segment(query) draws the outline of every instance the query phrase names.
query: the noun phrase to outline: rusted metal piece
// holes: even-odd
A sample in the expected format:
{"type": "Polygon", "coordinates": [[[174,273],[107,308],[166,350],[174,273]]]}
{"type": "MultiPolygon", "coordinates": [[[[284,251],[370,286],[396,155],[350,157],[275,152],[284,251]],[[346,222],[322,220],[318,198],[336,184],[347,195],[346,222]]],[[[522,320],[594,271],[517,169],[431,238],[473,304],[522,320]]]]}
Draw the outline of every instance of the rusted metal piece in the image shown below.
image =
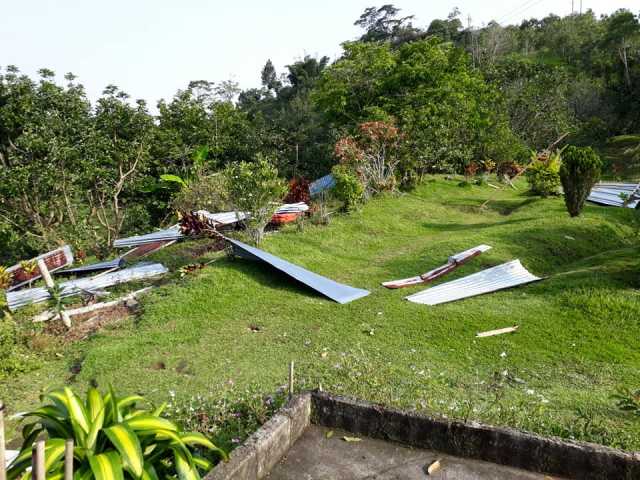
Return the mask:
{"type": "Polygon", "coordinates": [[[448,263],[421,275],[400,280],[391,281],[381,283],[387,288],[394,289],[406,287],[430,282],[447,274],[461,266],[477,256],[492,248],[487,245],[481,245],[449,257],[448,263]]]}
{"type": "Polygon", "coordinates": [[[138,259],[145,257],[175,243],[177,240],[170,240],[168,241],[159,241],[151,243],[144,244],[134,248],[122,255],[122,258],[126,258],[127,260],[138,259]]]}
{"type": "MultiPolygon", "coordinates": [[[[43,260],[49,272],[54,272],[67,266],[72,264],[74,260],[73,254],[69,246],[64,246],[55,250],[48,252],[28,261],[30,263],[36,266],[39,260],[43,260]]],[[[41,274],[38,268],[34,268],[32,272],[27,272],[20,263],[8,268],[7,271],[11,276],[11,285],[8,291],[14,290],[28,283],[41,278],[41,274]]]]}

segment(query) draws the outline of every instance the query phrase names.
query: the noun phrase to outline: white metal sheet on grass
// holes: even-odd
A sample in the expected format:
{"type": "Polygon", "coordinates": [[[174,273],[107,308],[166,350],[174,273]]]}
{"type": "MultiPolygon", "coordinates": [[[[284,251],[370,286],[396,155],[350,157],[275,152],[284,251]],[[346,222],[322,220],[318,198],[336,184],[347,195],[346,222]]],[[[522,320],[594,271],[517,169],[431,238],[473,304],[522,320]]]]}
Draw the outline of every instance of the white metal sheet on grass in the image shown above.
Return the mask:
{"type": "Polygon", "coordinates": [[[541,279],[527,271],[517,259],[510,262],[449,282],[439,285],[406,297],[411,302],[429,305],[436,305],[462,299],[500,290],[541,280],[541,279]]]}
{"type": "MultiPolygon", "coordinates": [[[[130,268],[93,277],[67,281],[59,284],[60,290],[60,297],[67,297],[80,294],[86,292],[98,291],[119,284],[151,278],[167,273],[168,271],[162,264],[156,263],[142,263],[130,268]]],[[[38,303],[49,300],[51,296],[48,289],[43,287],[37,287],[18,291],[7,292],[7,303],[10,310],[13,311],[26,305],[38,303]]]]}
{"type": "Polygon", "coordinates": [[[264,262],[331,299],[339,303],[344,304],[363,297],[369,295],[369,291],[344,285],[300,267],[259,249],[245,244],[236,240],[227,238],[226,240],[232,245],[234,254],[240,257],[252,260],[256,260],[264,262]]]}
{"type": "Polygon", "coordinates": [[[594,186],[587,200],[593,203],[604,205],[622,207],[624,206],[625,200],[623,197],[630,197],[626,207],[635,209],[640,201],[640,184],[630,183],[619,183],[609,182],[607,183],[599,183],[594,186]]]}

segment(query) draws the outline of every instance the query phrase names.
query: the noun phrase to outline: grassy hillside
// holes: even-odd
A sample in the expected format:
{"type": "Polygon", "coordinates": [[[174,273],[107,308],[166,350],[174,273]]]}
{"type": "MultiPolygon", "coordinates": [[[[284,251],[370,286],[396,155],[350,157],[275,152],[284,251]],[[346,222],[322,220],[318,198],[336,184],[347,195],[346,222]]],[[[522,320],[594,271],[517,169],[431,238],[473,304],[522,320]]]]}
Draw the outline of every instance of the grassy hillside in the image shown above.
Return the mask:
{"type": "MultiPolygon", "coordinates": [[[[143,300],[143,313],[82,342],[60,347],[41,369],[2,383],[0,396],[8,400],[12,411],[34,404],[40,391],[71,380],[81,389],[93,381],[103,386],[112,383],[124,392],[140,392],[159,402],[170,398],[175,391],[179,402],[198,395],[217,405],[274,392],[285,383],[288,361],[296,360],[299,389],[322,387],[326,390],[454,418],[473,419],[545,433],[589,440],[629,449],[640,449],[640,420],[618,411],[610,397],[618,387],[640,388],[640,247],[630,225],[633,211],[588,205],[582,217],[569,219],[561,199],[540,200],[510,189],[498,191],[488,187],[460,188],[456,182],[439,179],[425,183],[412,194],[373,200],[359,212],[346,216],[336,215],[328,227],[290,227],[266,238],[262,248],[338,281],[371,290],[371,295],[347,305],[337,305],[259,264],[226,258],[221,252],[204,256],[217,261],[182,280],[177,275],[143,300]],[[518,257],[531,272],[548,279],[532,285],[434,307],[409,303],[402,298],[426,287],[386,291],[379,282],[419,274],[443,263],[449,255],[485,242],[494,248],[447,277],[444,282],[518,257]],[[518,333],[476,340],[476,332],[519,324],[518,333]],[[69,367],[82,361],[81,371],[70,377],[69,367]],[[488,197],[496,197],[483,211],[478,208],[488,197]]],[[[193,260],[194,243],[186,243],[165,250],[157,257],[173,269],[193,260]]]]}

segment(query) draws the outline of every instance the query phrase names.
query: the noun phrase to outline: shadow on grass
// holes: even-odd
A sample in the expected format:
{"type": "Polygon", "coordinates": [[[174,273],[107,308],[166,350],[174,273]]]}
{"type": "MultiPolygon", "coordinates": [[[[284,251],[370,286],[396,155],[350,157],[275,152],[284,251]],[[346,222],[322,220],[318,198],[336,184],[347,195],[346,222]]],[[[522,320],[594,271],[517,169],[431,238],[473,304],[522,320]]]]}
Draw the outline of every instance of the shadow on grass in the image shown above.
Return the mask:
{"type": "Polygon", "coordinates": [[[534,217],[530,217],[526,218],[514,219],[504,221],[490,222],[464,223],[438,223],[424,222],[423,227],[441,232],[445,232],[449,231],[454,232],[458,231],[475,230],[497,227],[508,225],[514,225],[528,222],[537,219],[534,217]]]}

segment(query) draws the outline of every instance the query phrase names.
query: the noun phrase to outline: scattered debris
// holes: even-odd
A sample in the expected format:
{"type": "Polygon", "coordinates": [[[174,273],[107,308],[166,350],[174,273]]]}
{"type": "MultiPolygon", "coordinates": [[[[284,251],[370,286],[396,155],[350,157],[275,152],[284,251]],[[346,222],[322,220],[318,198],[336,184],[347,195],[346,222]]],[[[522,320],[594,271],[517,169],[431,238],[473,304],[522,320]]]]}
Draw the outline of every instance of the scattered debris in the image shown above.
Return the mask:
{"type": "Polygon", "coordinates": [[[292,222],[302,216],[309,210],[309,206],[303,202],[300,202],[292,204],[285,204],[278,208],[274,214],[271,219],[271,223],[278,225],[292,222]]]}
{"type": "MultiPolygon", "coordinates": [[[[125,296],[112,301],[99,303],[94,304],[73,309],[66,310],[66,312],[70,317],[85,316],[90,313],[98,312],[114,308],[121,305],[126,305],[130,301],[141,295],[150,291],[154,287],[148,287],[132,292],[125,296]]],[[[33,319],[34,322],[44,322],[55,318],[56,314],[55,312],[49,310],[36,315],[33,319]]]]}
{"type": "Polygon", "coordinates": [[[334,433],[334,432],[335,431],[331,430],[329,431],[325,434],[325,436],[328,440],[329,439],[333,437],[334,433]]]}
{"type": "Polygon", "coordinates": [[[441,468],[441,464],[440,460],[436,460],[430,464],[429,465],[426,470],[427,470],[427,473],[429,476],[433,475],[438,472],[441,468]]]}
{"type": "Polygon", "coordinates": [[[353,443],[362,441],[362,439],[358,437],[344,436],[343,439],[346,442],[353,443]]]}
{"type": "MultiPolygon", "coordinates": [[[[168,272],[167,268],[158,263],[153,263],[134,266],[130,268],[98,276],[64,282],[59,284],[61,298],[78,295],[84,292],[92,292],[123,283],[151,278],[164,274],[168,272]]],[[[7,303],[10,310],[13,311],[26,305],[44,302],[50,299],[51,295],[47,288],[39,287],[13,292],[7,292],[7,303]]]]}
{"type": "Polygon", "coordinates": [[[448,263],[442,266],[418,276],[409,278],[381,283],[387,288],[396,289],[429,282],[445,275],[484,252],[489,250],[493,247],[486,245],[480,245],[471,249],[458,253],[448,258],[448,263]]]}
{"type": "Polygon", "coordinates": [[[311,197],[317,196],[323,192],[329,190],[335,186],[335,179],[332,174],[328,174],[316,180],[309,185],[309,189],[311,197]]]}
{"type": "Polygon", "coordinates": [[[261,331],[263,329],[259,326],[254,324],[252,324],[248,326],[248,330],[254,333],[257,333],[261,331]]]}
{"type": "Polygon", "coordinates": [[[518,259],[447,283],[445,283],[406,297],[411,302],[430,305],[436,305],[505,289],[541,280],[542,279],[529,273],[522,265],[518,259]]]}
{"type": "Polygon", "coordinates": [[[41,278],[41,274],[37,266],[38,260],[43,260],[49,272],[54,272],[72,264],[74,260],[70,246],[64,246],[41,255],[31,260],[10,267],[5,271],[11,275],[11,285],[8,291],[14,290],[28,283],[41,278]]]}
{"type": "Polygon", "coordinates": [[[170,228],[147,234],[120,239],[115,240],[113,244],[114,248],[122,248],[133,247],[148,244],[162,242],[175,241],[183,238],[184,236],[180,229],[180,225],[176,224],[170,228]]]}
{"type": "Polygon", "coordinates": [[[612,182],[601,182],[594,186],[587,200],[593,203],[611,206],[632,208],[636,208],[640,202],[640,184],[612,182]]]}
{"type": "Polygon", "coordinates": [[[199,270],[203,269],[206,265],[205,263],[193,263],[195,264],[190,264],[182,266],[179,270],[181,278],[189,274],[191,274],[199,270]]]}
{"type": "Polygon", "coordinates": [[[152,254],[162,249],[174,244],[178,240],[172,240],[168,241],[160,241],[148,243],[138,246],[130,250],[121,256],[122,258],[133,259],[140,259],[147,256],[152,254]]]}
{"type": "Polygon", "coordinates": [[[354,288],[347,285],[341,284],[300,267],[259,249],[252,247],[234,239],[225,238],[232,245],[233,253],[237,256],[242,258],[264,262],[331,299],[342,304],[361,298],[370,294],[370,292],[366,290],[354,288]]]}
{"type": "Polygon", "coordinates": [[[477,333],[476,337],[480,338],[484,337],[488,337],[500,335],[508,333],[512,333],[517,331],[519,327],[520,326],[515,326],[511,327],[507,327],[505,328],[488,331],[482,332],[477,333]]]}
{"type": "Polygon", "coordinates": [[[119,257],[112,260],[91,264],[73,268],[58,271],[58,275],[76,274],[89,273],[98,271],[111,270],[116,270],[124,267],[125,261],[123,257],[119,257]]]}

